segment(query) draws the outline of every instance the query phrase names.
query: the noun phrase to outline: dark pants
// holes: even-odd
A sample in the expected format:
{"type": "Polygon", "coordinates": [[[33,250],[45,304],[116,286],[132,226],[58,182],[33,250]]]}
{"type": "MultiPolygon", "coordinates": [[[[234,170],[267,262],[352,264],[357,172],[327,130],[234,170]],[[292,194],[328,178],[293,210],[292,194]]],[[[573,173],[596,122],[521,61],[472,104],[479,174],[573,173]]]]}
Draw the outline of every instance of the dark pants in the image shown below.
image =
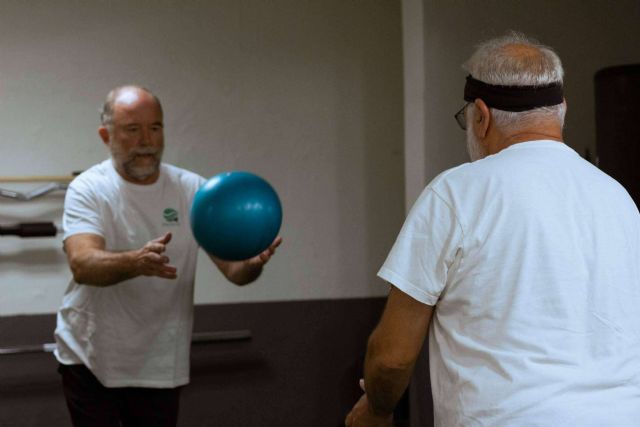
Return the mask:
{"type": "Polygon", "coordinates": [[[111,388],[104,387],[85,365],[60,365],[58,371],[62,376],[64,393],[74,427],[127,427],[148,426],[175,427],[177,423],[179,404],[180,388],[160,389],[131,387],[111,388]]]}

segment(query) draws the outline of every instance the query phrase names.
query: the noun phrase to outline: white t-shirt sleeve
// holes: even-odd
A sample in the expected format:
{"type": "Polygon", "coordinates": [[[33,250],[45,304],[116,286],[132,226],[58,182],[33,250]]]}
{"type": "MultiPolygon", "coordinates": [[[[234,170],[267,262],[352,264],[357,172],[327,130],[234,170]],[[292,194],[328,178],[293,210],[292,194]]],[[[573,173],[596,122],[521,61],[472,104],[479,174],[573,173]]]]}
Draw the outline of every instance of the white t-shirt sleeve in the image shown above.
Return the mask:
{"type": "Polygon", "coordinates": [[[447,282],[451,268],[462,250],[463,231],[452,207],[430,187],[427,187],[413,206],[385,262],[378,273],[379,276],[413,298],[427,305],[435,305],[447,282]]]}
{"type": "Polygon", "coordinates": [[[74,234],[87,233],[96,234],[104,237],[105,233],[100,210],[98,203],[91,188],[83,182],[74,182],[67,190],[65,198],[63,220],[64,240],[74,234]]]}

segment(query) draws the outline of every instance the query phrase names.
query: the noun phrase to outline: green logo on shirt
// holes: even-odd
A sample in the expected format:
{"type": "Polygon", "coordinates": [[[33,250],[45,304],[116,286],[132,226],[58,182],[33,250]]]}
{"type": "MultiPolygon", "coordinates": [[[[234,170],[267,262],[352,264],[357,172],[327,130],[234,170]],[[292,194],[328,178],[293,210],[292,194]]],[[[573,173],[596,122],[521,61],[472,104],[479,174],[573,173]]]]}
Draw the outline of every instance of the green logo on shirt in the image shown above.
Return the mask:
{"type": "Polygon", "coordinates": [[[165,208],[163,212],[163,216],[164,218],[167,223],[178,223],[178,213],[175,209],[171,208],[165,208]]]}

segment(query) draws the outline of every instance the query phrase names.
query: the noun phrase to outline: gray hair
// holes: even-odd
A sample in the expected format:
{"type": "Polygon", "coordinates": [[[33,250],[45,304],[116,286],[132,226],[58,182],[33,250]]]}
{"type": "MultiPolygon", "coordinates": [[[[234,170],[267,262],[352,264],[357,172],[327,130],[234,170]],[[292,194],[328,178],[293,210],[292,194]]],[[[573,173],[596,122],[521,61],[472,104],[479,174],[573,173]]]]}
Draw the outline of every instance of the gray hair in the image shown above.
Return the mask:
{"type": "Polygon", "coordinates": [[[146,92],[153,97],[162,112],[162,106],[158,97],[145,87],[131,84],[117,87],[113,89],[109,92],[103,105],[100,111],[100,120],[102,125],[109,128],[113,125],[113,115],[115,103],[121,93],[127,90],[138,90],[146,92]]]}
{"type": "MultiPolygon", "coordinates": [[[[543,86],[555,83],[563,84],[564,71],[559,56],[549,47],[545,46],[521,33],[513,31],[504,36],[481,43],[468,61],[464,64],[463,68],[476,79],[492,85],[515,86],[543,86]]],[[[490,108],[493,120],[499,128],[507,130],[517,129],[524,124],[540,120],[556,120],[563,127],[566,110],[566,104],[562,104],[546,107],[541,107],[521,112],[511,112],[490,108]]]]}

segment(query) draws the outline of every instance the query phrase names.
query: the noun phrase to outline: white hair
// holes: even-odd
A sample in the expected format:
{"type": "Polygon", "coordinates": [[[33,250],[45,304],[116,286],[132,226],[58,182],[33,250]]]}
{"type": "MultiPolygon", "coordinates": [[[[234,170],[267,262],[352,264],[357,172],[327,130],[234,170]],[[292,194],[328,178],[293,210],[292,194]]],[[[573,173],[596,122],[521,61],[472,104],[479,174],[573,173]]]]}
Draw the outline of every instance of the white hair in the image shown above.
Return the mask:
{"type": "MultiPolygon", "coordinates": [[[[556,83],[563,84],[564,71],[559,57],[552,49],[520,33],[512,31],[507,35],[481,43],[468,61],[464,64],[463,68],[476,79],[489,84],[507,86],[544,86],[556,83]]],[[[540,120],[556,120],[563,127],[566,110],[566,104],[562,103],[554,106],[541,107],[521,112],[511,112],[490,108],[493,120],[498,127],[505,130],[515,130],[524,124],[540,120]]]]}

